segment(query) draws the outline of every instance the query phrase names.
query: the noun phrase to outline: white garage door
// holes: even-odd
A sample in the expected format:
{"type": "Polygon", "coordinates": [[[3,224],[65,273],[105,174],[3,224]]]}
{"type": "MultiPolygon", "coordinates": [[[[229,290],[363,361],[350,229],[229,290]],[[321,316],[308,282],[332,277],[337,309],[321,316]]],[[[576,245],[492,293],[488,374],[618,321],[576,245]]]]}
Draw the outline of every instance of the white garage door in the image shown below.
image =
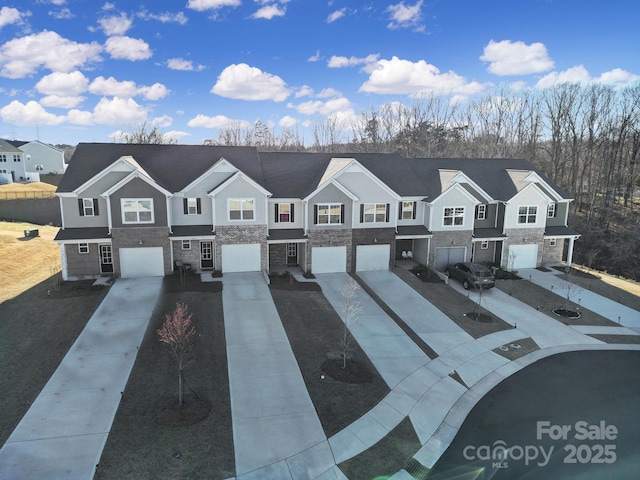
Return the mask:
{"type": "Polygon", "coordinates": [[[261,251],[260,244],[243,244],[241,245],[222,245],[222,273],[246,272],[261,271],[261,251]]]}
{"type": "Polygon", "coordinates": [[[449,265],[465,261],[466,253],[466,247],[449,247],[447,248],[436,248],[435,255],[435,266],[436,270],[441,271],[445,271],[449,265]]]}
{"type": "Polygon", "coordinates": [[[336,247],[316,247],[312,248],[312,273],[327,273],[346,272],[346,259],[347,253],[346,246],[338,246],[336,247]]]}
{"type": "Polygon", "coordinates": [[[389,270],[390,244],[383,244],[381,245],[365,245],[357,246],[356,253],[356,271],[364,271],[385,270],[389,270]]]}
{"type": "Polygon", "coordinates": [[[164,264],[163,251],[162,247],[148,247],[144,248],[119,248],[121,277],[124,278],[133,278],[159,276],[164,276],[164,264]]]}
{"type": "Polygon", "coordinates": [[[538,244],[528,244],[526,245],[513,245],[509,247],[508,266],[509,269],[514,270],[528,268],[537,268],[538,244]]]}

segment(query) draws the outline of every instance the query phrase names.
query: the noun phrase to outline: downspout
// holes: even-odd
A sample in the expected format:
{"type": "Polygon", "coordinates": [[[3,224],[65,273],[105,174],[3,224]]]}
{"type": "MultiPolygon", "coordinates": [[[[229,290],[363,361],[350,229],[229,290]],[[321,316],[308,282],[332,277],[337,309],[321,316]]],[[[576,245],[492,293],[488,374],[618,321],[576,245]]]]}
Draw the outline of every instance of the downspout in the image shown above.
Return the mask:
{"type": "Polygon", "coordinates": [[[59,200],[61,216],[61,227],[63,231],[65,228],[65,221],[63,203],[63,198],[59,196],[59,200]]]}
{"type": "Polygon", "coordinates": [[[107,205],[107,209],[108,229],[108,234],[111,235],[112,233],[112,213],[111,208],[110,197],[109,196],[101,195],[106,201],[107,205]]]}

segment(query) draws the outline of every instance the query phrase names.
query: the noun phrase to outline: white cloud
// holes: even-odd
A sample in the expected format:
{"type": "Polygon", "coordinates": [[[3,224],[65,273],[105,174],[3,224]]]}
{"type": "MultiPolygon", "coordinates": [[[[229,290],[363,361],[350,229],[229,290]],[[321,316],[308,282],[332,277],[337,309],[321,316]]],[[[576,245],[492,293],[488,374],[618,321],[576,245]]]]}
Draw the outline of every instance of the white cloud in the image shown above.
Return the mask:
{"type": "Polygon", "coordinates": [[[77,109],[73,109],[68,112],[66,117],[66,121],[73,124],[82,125],[93,125],[93,116],[92,112],[88,111],[82,111],[77,109]]]}
{"type": "Polygon", "coordinates": [[[102,48],[99,44],[93,42],[89,44],[70,41],[51,31],[43,31],[43,32],[11,40],[0,46],[0,75],[9,78],[22,78],[36,72],[39,67],[43,67],[55,72],[69,72],[88,63],[101,60],[100,55],[102,48]]]}
{"type": "Polygon", "coordinates": [[[377,62],[379,58],[379,54],[371,54],[366,57],[356,57],[332,56],[329,60],[327,66],[330,68],[343,68],[361,65],[368,65],[377,62]]]}
{"type": "Polygon", "coordinates": [[[130,98],[126,99],[116,97],[110,100],[106,98],[102,98],[93,110],[93,119],[94,123],[106,125],[138,124],[144,122],[147,117],[147,113],[145,109],[130,98]]]}
{"type": "Polygon", "coordinates": [[[317,50],[315,55],[310,56],[308,59],[309,62],[316,62],[320,60],[321,59],[320,52],[321,51],[317,50]]]}
{"type": "Polygon", "coordinates": [[[64,9],[57,10],[53,10],[48,12],[49,15],[58,20],[65,20],[74,18],[75,16],[71,11],[69,8],[62,8],[64,9]]]}
{"type": "Polygon", "coordinates": [[[298,120],[294,117],[287,115],[283,116],[278,123],[279,126],[285,128],[290,128],[295,126],[298,124],[298,120]]]}
{"type": "Polygon", "coordinates": [[[159,21],[162,23],[177,23],[181,25],[185,25],[188,21],[188,19],[183,12],[173,13],[169,12],[165,12],[158,14],[154,14],[147,11],[147,10],[143,8],[135,15],[139,18],[146,20],[154,20],[159,21]]]}
{"type": "Polygon", "coordinates": [[[329,100],[325,102],[317,100],[312,100],[296,105],[289,105],[289,107],[294,108],[301,114],[310,115],[318,114],[329,115],[339,112],[349,111],[352,110],[351,102],[347,99],[343,97],[340,97],[329,100]]]}
{"type": "Polygon", "coordinates": [[[123,59],[133,61],[144,60],[153,56],[148,44],[144,40],[123,36],[115,36],[108,38],[105,44],[105,49],[113,59],[123,59]]]}
{"type": "Polygon", "coordinates": [[[299,98],[305,96],[309,96],[313,95],[314,91],[310,86],[306,85],[305,85],[301,87],[295,92],[295,98],[299,98]]]}
{"type": "Polygon", "coordinates": [[[172,131],[165,132],[163,135],[165,139],[169,139],[178,142],[183,138],[186,137],[191,136],[191,134],[187,132],[175,130],[170,130],[172,131]]]}
{"type": "Polygon", "coordinates": [[[48,95],[40,99],[39,103],[46,107],[51,107],[68,109],[73,108],[77,106],[83,102],[87,98],[82,96],[78,96],[68,97],[56,95],[48,95]]]}
{"type": "Polygon", "coordinates": [[[224,7],[236,7],[241,5],[241,0],[189,0],[186,7],[198,11],[215,10],[224,7]]]}
{"type": "Polygon", "coordinates": [[[149,123],[154,126],[159,126],[157,127],[165,128],[171,126],[173,122],[173,120],[170,116],[166,115],[161,115],[163,116],[153,118],[149,123]]]}
{"type": "Polygon", "coordinates": [[[24,104],[14,99],[14,101],[0,109],[0,116],[5,122],[23,126],[44,125],[59,125],[64,121],[65,117],[56,115],[46,111],[38,102],[32,100],[24,104]]]}
{"type": "Polygon", "coordinates": [[[99,19],[98,22],[105,35],[110,36],[119,36],[123,35],[130,29],[132,24],[132,20],[124,13],[120,13],[120,15],[107,17],[99,19]]]}
{"type": "Polygon", "coordinates": [[[286,7],[274,4],[272,5],[266,5],[262,7],[252,14],[250,18],[259,19],[265,19],[270,20],[277,16],[284,16],[286,12],[286,7]]]}
{"type": "Polygon", "coordinates": [[[341,92],[333,88],[325,88],[319,93],[317,95],[318,98],[323,98],[338,97],[343,96],[341,92]]]}
{"type": "Polygon", "coordinates": [[[203,65],[194,66],[192,61],[188,60],[179,57],[177,58],[172,58],[167,61],[167,67],[172,70],[185,71],[201,71],[207,68],[203,65]]]}
{"type": "Polygon", "coordinates": [[[597,77],[592,77],[583,65],[579,65],[560,72],[552,72],[540,79],[536,84],[536,88],[543,89],[559,84],[566,83],[587,83],[591,82],[609,84],[617,86],[624,86],[640,79],[640,76],[633,74],[625,70],[618,68],[603,73],[597,77]]]}
{"type": "Polygon", "coordinates": [[[524,75],[544,72],[553,68],[554,63],[549,57],[546,46],[539,42],[528,45],[521,41],[513,42],[509,40],[505,40],[498,42],[491,40],[488,45],[484,47],[484,52],[480,59],[481,61],[490,63],[488,70],[491,73],[502,76],[511,75],[524,75]]]}
{"type": "Polygon", "coordinates": [[[413,28],[420,31],[425,28],[421,25],[422,16],[421,9],[423,0],[419,0],[416,4],[407,6],[404,2],[389,6],[386,11],[390,13],[391,19],[388,25],[387,25],[389,29],[409,28],[413,28]]]}
{"type": "Polygon", "coordinates": [[[53,95],[65,97],[74,96],[86,91],[90,81],[79,71],[75,71],[70,73],[54,72],[43,77],[35,84],[35,89],[40,93],[48,95],[53,95]]]}
{"type": "Polygon", "coordinates": [[[423,60],[416,62],[400,59],[394,56],[391,60],[384,59],[377,62],[368,79],[358,90],[362,92],[382,94],[413,94],[426,93],[471,95],[481,91],[487,86],[476,82],[469,82],[463,77],[454,72],[440,73],[439,69],[423,60]]]}
{"type": "Polygon", "coordinates": [[[215,128],[223,128],[231,126],[237,126],[240,128],[247,128],[252,127],[250,123],[244,120],[237,120],[231,119],[223,115],[217,115],[213,117],[206,116],[202,114],[199,114],[195,117],[187,122],[188,127],[215,128]]]}
{"type": "Polygon", "coordinates": [[[332,12],[327,18],[326,22],[328,23],[332,23],[345,16],[346,10],[346,8],[342,8],[342,9],[332,12]]]}
{"type": "Polygon", "coordinates": [[[156,83],[151,86],[138,86],[134,81],[119,81],[112,77],[106,78],[99,75],[89,86],[89,91],[96,95],[125,98],[133,97],[139,95],[143,96],[145,99],[154,101],[166,97],[171,91],[162,84],[156,83]]]}
{"type": "Polygon", "coordinates": [[[66,0],[49,0],[49,2],[47,2],[57,6],[61,6],[66,4],[66,0]]]}
{"type": "Polygon", "coordinates": [[[0,10],[0,29],[7,25],[14,24],[22,24],[24,16],[28,16],[31,14],[28,12],[24,13],[14,8],[3,6],[0,10]]]}
{"type": "Polygon", "coordinates": [[[211,92],[223,97],[244,100],[271,100],[277,102],[284,101],[292,92],[280,77],[279,77],[243,63],[241,64],[234,64],[225,68],[218,78],[211,92]]]}

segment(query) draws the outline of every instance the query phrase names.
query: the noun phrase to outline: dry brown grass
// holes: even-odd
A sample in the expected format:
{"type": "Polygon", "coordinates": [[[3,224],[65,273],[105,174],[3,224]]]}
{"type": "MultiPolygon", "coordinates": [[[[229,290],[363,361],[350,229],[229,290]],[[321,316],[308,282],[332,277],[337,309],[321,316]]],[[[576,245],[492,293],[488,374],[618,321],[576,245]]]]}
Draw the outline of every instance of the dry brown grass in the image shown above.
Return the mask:
{"type": "Polygon", "coordinates": [[[48,183],[38,182],[32,182],[30,183],[15,183],[0,185],[0,199],[38,198],[43,198],[54,197],[54,194],[57,187],[48,183]]]}
{"type": "Polygon", "coordinates": [[[15,297],[60,271],[60,265],[59,248],[53,240],[59,229],[58,227],[34,225],[25,223],[0,222],[0,303],[15,297]],[[33,238],[24,238],[24,229],[38,228],[41,236],[33,238]]]}

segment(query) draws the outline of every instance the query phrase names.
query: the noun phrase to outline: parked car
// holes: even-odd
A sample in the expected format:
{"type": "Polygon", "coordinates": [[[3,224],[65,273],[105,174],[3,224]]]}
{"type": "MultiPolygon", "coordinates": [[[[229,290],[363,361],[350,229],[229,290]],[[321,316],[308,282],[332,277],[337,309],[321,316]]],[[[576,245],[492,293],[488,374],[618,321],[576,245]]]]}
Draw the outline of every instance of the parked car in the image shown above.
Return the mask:
{"type": "Polygon", "coordinates": [[[495,278],[492,272],[484,266],[476,263],[468,262],[461,262],[449,266],[446,272],[449,277],[461,281],[464,288],[469,289],[472,285],[477,289],[484,289],[493,288],[495,285],[495,278]]]}

